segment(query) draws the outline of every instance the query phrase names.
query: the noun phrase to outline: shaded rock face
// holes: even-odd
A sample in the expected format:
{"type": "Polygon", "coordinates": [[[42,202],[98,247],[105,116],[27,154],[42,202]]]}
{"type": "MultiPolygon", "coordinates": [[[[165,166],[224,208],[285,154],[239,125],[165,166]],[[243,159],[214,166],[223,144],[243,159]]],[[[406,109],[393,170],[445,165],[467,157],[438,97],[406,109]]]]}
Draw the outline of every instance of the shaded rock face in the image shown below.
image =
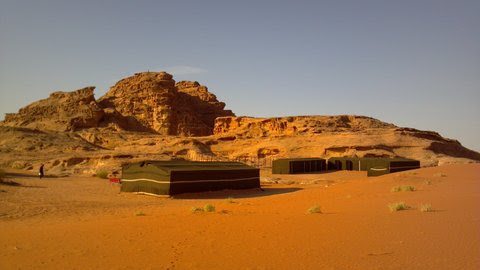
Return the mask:
{"type": "Polygon", "coordinates": [[[110,121],[117,123],[123,129],[138,131],[143,131],[147,130],[157,132],[161,134],[172,134],[171,129],[173,99],[176,93],[174,86],[175,83],[170,74],[163,72],[147,72],[145,73],[138,73],[133,76],[123,79],[116,83],[99,101],[100,106],[108,110],[111,117],[110,121]]]}
{"type": "Polygon", "coordinates": [[[376,129],[395,128],[395,125],[383,122],[373,118],[363,116],[345,115],[339,115],[337,116],[299,116],[289,117],[267,118],[237,117],[221,117],[216,119],[214,129],[214,134],[221,136],[231,134],[235,134],[240,137],[261,137],[281,135],[294,135],[317,134],[328,132],[337,132],[350,131],[355,132],[370,129],[376,129]]]}
{"type": "Polygon", "coordinates": [[[28,127],[26,128],[45,130],[70,131],[78,130],[84,128],[97,127],[103,118],[105,112],[98,106],[93,94],[95,87],[88,87],[71,92],[53,92],[47,99],[43,99],[33,103],[21,109],[15,114],[6,114],[3,125],[7,126],[28,127]]]}
{"type": "Polygon", "coordinates": [[[197,82],[182,81],[176,84],[171,75],[164,72],[143,72],[124,79],[115,84],[106,95],[99,100],[100,106],[110,109],[112,113],[116,111],[126,119],[133,118],[139,122],[132,124],[123,125],[124,129],[135,131],[140,129],[149,130],[164,135],[204,136],[212,134],[215,118],[222,116],[234,116],[230,110],[224,110],[225,104],[217,100],[216,96],[208,91],[207,87],[201,85],[197,82]]]}

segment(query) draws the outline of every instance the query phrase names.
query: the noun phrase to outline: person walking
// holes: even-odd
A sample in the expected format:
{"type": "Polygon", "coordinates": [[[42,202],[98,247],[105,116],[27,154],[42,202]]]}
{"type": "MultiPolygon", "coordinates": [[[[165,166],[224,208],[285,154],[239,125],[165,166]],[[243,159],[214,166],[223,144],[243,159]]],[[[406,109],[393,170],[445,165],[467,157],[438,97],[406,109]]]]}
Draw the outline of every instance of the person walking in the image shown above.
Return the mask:
{"type": "Polygon", "coordinates": [[[41,180],[44,176],[44,164],[42,163],[39,169],[39,177],[41,180]]]}

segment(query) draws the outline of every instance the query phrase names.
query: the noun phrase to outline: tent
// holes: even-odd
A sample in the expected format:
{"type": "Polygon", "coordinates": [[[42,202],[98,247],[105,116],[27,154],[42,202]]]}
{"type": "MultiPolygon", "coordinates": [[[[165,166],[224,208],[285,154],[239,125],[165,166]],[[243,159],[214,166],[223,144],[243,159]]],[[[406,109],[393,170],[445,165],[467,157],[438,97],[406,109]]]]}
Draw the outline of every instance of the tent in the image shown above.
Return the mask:
{"type": "Polygon", "coordinates": [[[371,158],[368,162],[368,169],[367,176],[377,176],[389,173],[393,173],[407,170],[416,169],[420,168],[420,161],[411,159],[401,158],[383,158],[375,159],[371,158]]]}
{"type": "Polygon", "coordinates": [[[319,172],[327,170],[326,164],[326,160],[321,158],[286,158],[284,159],[277,159],[272,162],[272,174],[295,174],[300,173],[319,172]]]}
{"type": "Polygon", "coordinates": [[[380,157],[376,158],[360,158],[338,157],[328,158],[328,170],[344,170],[367,171],[367,176],[375,176],[407,170],[420,168],[420,161],[411,159],[401,158],[384,158],[380,157]]]}
{"type": "Polygon", "coordinates": [[[248,166],[242,163],[234,162],[199,162],[179,160],[173,161],[146,161],[128,164],[122,167],[121,192],[134,192],[158,195],[171,195],[183,193],[210,191],[228,189],[247,189],[260,187],[259,169],[248,166]]]}

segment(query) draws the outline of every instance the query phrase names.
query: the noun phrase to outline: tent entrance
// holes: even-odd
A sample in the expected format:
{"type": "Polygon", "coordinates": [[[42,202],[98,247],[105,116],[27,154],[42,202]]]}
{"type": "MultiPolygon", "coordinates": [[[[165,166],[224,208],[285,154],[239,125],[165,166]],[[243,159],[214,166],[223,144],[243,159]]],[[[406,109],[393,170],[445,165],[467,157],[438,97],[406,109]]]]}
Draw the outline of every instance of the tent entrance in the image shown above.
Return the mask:
{"type": "Polygon", "coordinates": [[[349,171],[353,170],[353,161],[349,160],[346,160],[346,170],[351,170],[349,171]]]}

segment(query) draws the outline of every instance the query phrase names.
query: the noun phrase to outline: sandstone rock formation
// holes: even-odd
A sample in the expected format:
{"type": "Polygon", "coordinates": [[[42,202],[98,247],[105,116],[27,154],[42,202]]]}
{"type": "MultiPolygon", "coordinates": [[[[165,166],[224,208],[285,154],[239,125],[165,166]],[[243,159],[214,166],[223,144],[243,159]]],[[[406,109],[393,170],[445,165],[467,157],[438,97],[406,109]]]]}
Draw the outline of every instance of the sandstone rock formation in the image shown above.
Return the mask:
{"type": "Polygon", "coordinates": [[[19,110],[18,114],[7,114],[2,125],[9,126],[24,127],[33,129],[65,131],[74,131],[84,128],[97,127],[104,116],[104,111],[100,108],[96,102],[93,94],[95,87],[88,87],[71,92],[55,92],[50,95],[49,98],[37,101],[19,110]]]}
{"type": "Polygon", "coordinates": [[[93,93],[94,87],[89,87],[72,92],[56,92],[51,94],[49,98],[33,103],[23,108],[16,114],[8,114],[1,125],[8,126],[58,131],[74,131],[86,128],[103,128],[112,127],[116,130],[121,130],[150,132],[164,135],[201,136],[212,135],[215,118],[222,116],[234,116],[231,110],[224,110],[225,103],[219,102],[214,94],[210,93],[206,87],[194,82],[183,81],[176,84],[171,75],[164,72],[143,72],[119,81],[102,97],[96,102],[93,93]]]}
{"type": "Polygon", "coordinates": [[[171,75],[164,72],[143,72],[124,79],[115,84],[106,95],[99,99],[99,104],[104,108],[108,108],[113,111],[118,111],[124,118],[132,118],[139,122],[132,125],[128,125],[127,130],[138,130],[138,125],[148,130],[164,135],[204,136],[212,134],[215,118],[222,116],[234,116],[230,110],[224,110],[225,104],[218,101],[215,95],[209,92],[207,88],[196,82],[183,81],[176,84],[171,75]]]}

